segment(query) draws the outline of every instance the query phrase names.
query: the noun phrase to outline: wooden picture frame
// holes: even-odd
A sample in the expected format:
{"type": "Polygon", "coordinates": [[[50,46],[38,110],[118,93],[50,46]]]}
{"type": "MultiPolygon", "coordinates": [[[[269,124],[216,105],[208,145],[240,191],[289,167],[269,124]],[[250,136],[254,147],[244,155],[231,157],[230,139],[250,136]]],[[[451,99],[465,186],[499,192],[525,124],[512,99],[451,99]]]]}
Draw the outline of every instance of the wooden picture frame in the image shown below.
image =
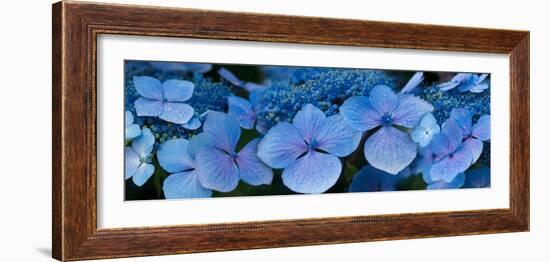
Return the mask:
{"type": "Polygon", "coordinates": [[[53,80],[52,84],[53,128],[52,146],[53,150],[53,231],[52,235],[53,257],[62,261],[215,251],[401,239],[529,231],[529,32],[491,29],[304,17],[211,11],[187,9],[104,4],[63,1],[53,5],[53,80]],[[97,229],[96,138],[96,42],[99,34],[159,36],[353,46],[509,54],[510,61],[510,208],[502,209],[346,217],[215,224],[113,229],[97,229]]]}

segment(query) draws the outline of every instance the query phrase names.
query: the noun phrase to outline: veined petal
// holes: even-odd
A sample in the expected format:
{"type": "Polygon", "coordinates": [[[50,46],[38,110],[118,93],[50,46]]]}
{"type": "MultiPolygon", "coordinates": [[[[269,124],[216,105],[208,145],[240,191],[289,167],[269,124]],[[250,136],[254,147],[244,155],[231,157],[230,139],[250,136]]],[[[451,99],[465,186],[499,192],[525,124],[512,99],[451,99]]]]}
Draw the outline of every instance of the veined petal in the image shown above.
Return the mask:
{"type": "Polygon", "coordinates": [[[273,173],[272,169],[260,160],[257,156],[257,149],[260,139],[254,139],[245,146],[243,148],[238,154],[236,160],[239,170],[239,174],[241,179],[245,182],[251,185],[257,186],[258,185],[264,184],[268,185],[271,184],[273,177],[273,173]]]}
{"type": "Polygon", "coordinates": [[[317,142],[317,148],[321,149],[333,155],[340,157],[344,157],[356,150],[361,140],[362,132],[357,131],[350,127],[340,114],[330,116],[326,119],[318,130],[317,134],[314,138],[317,142]]]}
{"type": "Polygon", "coordinates": [[[463,172],[467,170],[470,166],[472,162],[472,157],[470,151],[462,147],[455,152],[451,155],[433,164],[432,168],[430,170],[430,175],[433,181],[442,180],[448,183],[452,181],[458,174],[463,172]]]}
{"type": "Polygon", "coordinates": [[[449,139],[444,134],[440,133],[435,135],[434,135],[428,147],[432,148],[431,149],[431,153],[435,154],[437,159],[438,158],[444,157],[446,156],[453,152],[454,151],[451,151],[449,139]]]}
{"type": "Polygon", "coordinates": [[[163,96],[163,91],[161,82],[155,78],[147,76],[134,76],[133,81],[136,91],[143,97],[153,100],[162,100],[163,96]]]}
{"type": "Polygon", "coordinates": [[[472,114],[468,109],[460,108],[456,108],[451,111],[450,116],[457,123],[460,128],[462,132],[462,137],[467,137],[471,135],[472,131],[472,114]]]}
{"type": "Polygon", "coordinates": [[[228,192],[233,190],[238,186],[239,176],[238,167],[229,155],[216,148],[212,148],[209,150],[201,150],[196,153],[196,170],[200,183],[206,188],[207,188],[222,192],[228,192]]]}
{"type": "Polygon", "coordinates": [[[479,119],[473,128],[472,135],[477,138],[483,141],[486,141],[490,139],[490,115],[484,115],[479,118],[479,119]]]}
{"type": "Polygon", "coordinates": [[[138,168],[135,173],[132,177],[134,184],[140,187],[153,175],[155,169],[153,165],[151,164],[145,163],[141,163],[141,164],[138,168]]]}
{"type": "Polygon", "coordinates": [[[144,158],[148,157],[151,153],[155,142],[155,138],[151,132],[148,128],[142,128],[142,132],[141,130],[142,135],[132,141],[132,148],[137,155],[142,158],[144,158]]]}
{"type": "Polygon", "coordinates": [[[191,138],[187,146],[187,150],[188,154],[191,159],[195,159],[197,152],[201,151],[202,150],[212,150],[210,149],[214,147],[214,144],[212,140],[210,135],[206,133],[201,133],[191,138]]]}
{"type": "Polygon", "coordinates": [[[374,167],[391,174],[397,174],[411,163],[417,155],[417,147],[407,134],[392,127],[382,127],[366,140],[364,150],[365,157],[370,164],[374,167]]]}
{"type": "Polygon", "coordinates": [[[141,163],[140,158],[133,150],[131,147],[125,147],[124,150],[124,154],[125,160],[124,164],[125,170],[125,179],[128,179],[134,175],[141,163]]]}
{"type": "Polygon", "coordinates": [[[382,115],[393,112],[397,107],[399,102],[399,98],[393,91],[390,87],[382,85],[378,85],[371,89],[369,99],[370,104],[376,111],[382,115]]]}
{"type": "Polygon", "coordinates": [[[397,125],[406,127],[411,128],[417,126],[424,115],[430,112],[434,109],[432,105],[425,101],[420,98],[413,95],[408,94],[406,95],[399,95],[399,102],[397,107],[393,113],[393,123],[397,125]]]}
{"type": "Polygon", "coordinates": [[[136,111],[137,116],[158,116],[162,114],[164,109],[163,110],[163,105],[162,101],[158,100],[153,100],[141,97],[139,97],[134,103],[134,104],[136,111]]]}
{"type": "Polygon", "coordinates": [[[362,96],[354,96],[347,99],[340,108],[340,113],[342,116],[348,123],[351,127],[359,131],[366,131],[379,126],[382,115],[371,106],[368,97],[362,96]]]}
{"type": "Polygon", "coordinates": [[[241,127],[247,129],[251,129],[254,127],[254,123],[256,119],[256,115],[249,101],[240,97],[234,96],[228,96],[228,113],[231,117],[235,118],[241,127]]]}
{"type": "Polygon", "coordinates": [[[326,118],[325,114],[319,109],[311,104],[305,104],[300,111],[298,111],[293,120],[293,124],[298,130],[304,139],[307,143],[311,143],[315,136],[321,127],[326,118]]]}
{"type": "Polygon", "coordinates": [[[339,177],[342,170],[341,162],[337,157],[327,154],[317,152],[311,149],[305,156],[297,160],[283,170],[282,176],[283,182],[287,187],[293,191],[301,193],[323,193],[335,184],[339,177]]]}
{"type": "Polygon", "coordinates": [[[194,109],[190,105],[183,103],[168,102],[164,103],[163,108],[164,108],[163,113],[158,117],[166,121],[178,124],[184,124],[188,122],[192,118],[194,113],[194,109]]]}
{"type": "Polygon", "coordinates": [[[466,150],[470,152],[472,159],[471,165],[472,164],[474,164],[479,158],[483,150],[483,141],[482,143],[479,139],[473,138],[469,138],[464,141],[462,145],[466,150]]]}
{"type": "Polygon", "coordinates": [[[188,81],[182,80],[171,79],[166,81],[162,84],[164,92],[164,98],[172,102],[184,102],[188,100],[192,97],[194,90],[194,84],[188,81]]]}
{"type": "Polygon", "coordinates": [[[454,152],[461,145],[463,137],[462,132],[462,131],[459,126],[453,118],[448,118],[443,124],[441,130],[441,134],[445,135],[447,138],[449,143],[448,146],[448,152],[454,152]]]}
{"type": "Polygon", "coordinates": [[[239,125],[236,120],[225,113],[214,111],[210,111],[207,116],[203,128],[204,132],[208,133],[215,146],[224,150],[229,153],[234,152],[237,144],[239,140],[241,134],[241,130],[239,125]]]}
{"type": "Polygon", "coordinates": [[[211,197],[212,191],[209,189],[203,187],[198,180],[196,171],[190,171],[184,172],[177,173],[170,175],[164,180],[163,185],[163,191],[166,199],[197,198],[206,198],[211,197]]]}
{"type": "Polygon", "coordinates": [[[195,168],[194,160],[189,156],[188,151],[188,147],[189,141],[185,139],[172,139],[160,144],[156,153],[159,163],[162,168],[168,172],[173,173],[180,172],[195,168]]]}
{"type": "Polygon", "coordinates": [[[487,166],[483,166],[478,168],[470,170],[466,172],[466,180],[464,184],[464,188],[481,188],[490,187],[490,168],[487,166]]]}
{"type": "Polygon", "coordinates": [[[305,142],[296,127],[286,122],[280,122],[269,130],[265,136],[260,142],[258,146],[258,157],[265,163],[274,168],[284,168],[292,163],[302,154],[307,151],[307,146],[305,142]]]}

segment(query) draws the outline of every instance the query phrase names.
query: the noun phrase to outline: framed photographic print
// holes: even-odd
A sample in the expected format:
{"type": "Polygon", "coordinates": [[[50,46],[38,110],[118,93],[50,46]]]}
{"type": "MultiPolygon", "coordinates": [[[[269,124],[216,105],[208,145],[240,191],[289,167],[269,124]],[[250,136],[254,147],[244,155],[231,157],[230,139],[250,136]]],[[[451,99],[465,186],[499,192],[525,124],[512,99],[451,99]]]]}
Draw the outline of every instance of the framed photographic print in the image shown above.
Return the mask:
{"type": "Polygon", "coordinates": [[[53,257],[60,260],[75,260],[338,243],[522,231],[529,231],[529,32],[504,30],[242,13],[63,1],[53,5],[53,257]]]}

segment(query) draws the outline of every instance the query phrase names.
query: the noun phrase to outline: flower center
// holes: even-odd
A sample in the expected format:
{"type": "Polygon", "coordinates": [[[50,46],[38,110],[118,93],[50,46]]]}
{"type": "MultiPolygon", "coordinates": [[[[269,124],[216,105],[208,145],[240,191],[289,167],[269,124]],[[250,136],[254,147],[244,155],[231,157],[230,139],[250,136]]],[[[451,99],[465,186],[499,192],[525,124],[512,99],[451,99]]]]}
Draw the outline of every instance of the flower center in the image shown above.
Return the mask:
{"type": "Polygon", "coordinates": [[[163,104],[164,103],[168,102],[167,98],[163,97],[162,100],[163,104]]]}
{"type": "Polygon", "coordinates": [[[392,116],[388,113],[387,113],[383,115],[380,120],[381,121],[381,125],[385,126],[389,126],[393,124],[393,120],[392,116]]]}
{"type": "Polygon", "coordinates": [[[312,139],[312,141],[308,144],[308,148],[310,149],[314,149],[318,146],[318,142],[314,139],[312,139]]]}
{"type": "Polygon", "coordinates": [[[146,156],[148,157],[140,157],[140,163],[150,163],[151,161],[151,156],[146,156]]]}

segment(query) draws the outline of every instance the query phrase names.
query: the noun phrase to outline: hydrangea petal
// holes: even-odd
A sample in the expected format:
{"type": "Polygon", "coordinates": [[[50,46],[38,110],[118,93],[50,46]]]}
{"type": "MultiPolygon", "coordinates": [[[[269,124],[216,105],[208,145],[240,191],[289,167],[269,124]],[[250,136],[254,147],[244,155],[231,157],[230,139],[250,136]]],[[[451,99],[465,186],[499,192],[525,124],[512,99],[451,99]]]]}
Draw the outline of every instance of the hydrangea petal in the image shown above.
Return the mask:
{"type": "Polygon", "coordinates": [[[477,139],[473,138],[466,139],[463,143],[462,147],[463,147],[470,152],[472,158],[472,162],[471,164],[475,163],[479,158],[483,150],[483,142],[477,139]]]}
{"type": "Polygon", "coordinates": [[[471,166],[472,160],[471,153],[465,148],[461,147],[455,152],[451,155],[433,164],[432,168],[430,170],[430,174],[431,178],[435,181],[439,180],[443,180],[448,183],[452,181],[458,174],[463,172],[471,166]]]}
{"type": "Polygon", "coordinates": [[[190,171],[186,172],[175,173],[170,175],[164,180],[163,185],[163,191],[166,199],[196,198],[204,198],[211,197],[212,193],[211,189],[204,188],[200,183],[197,177],[197,173],[194,171],[190,171]]]}
{"type": "Polygon", "coordinates": [[[370,165],[366,165],[357,172],[354,176],[348,190],[350,192],[369,192],[388,191],[392,191],[396,190],[397,182],[402,178],[398,175],[393,175],[380,170],[375,168],[370,165]]]}
{"type": "Polygon", "coordinates": [[[151,132],[148,128],[142,128],[142,135],[132,141],[132,148],[137,155],[143,158],[144,158],[150,155],[153,149],[155,138],[151,132]]]}
{"type": "Polygon", "coordinates": [[[464,184],[464,188],[483,188],[490,187],[490,168],[487,166],[483,166],[478,168],[470,170],[466,172],[466,180],[464,184]]]}
{"type": "Polygon", "coordinates": [[[455,82],[450,81],[448,82],[442,83],[438,85],[441,91],[448,91],[456,87],[461,83],[455,82]]]}
{"type": "Polygon", "coordinates": [[[159,163],[162,168],[168,172],[173,173],[180,172],[195,168],[193,159],[189,156],[188,151],[188,147],[189,141],[185,139],[172,139],[160,144],[156,153],[159,163]]]}
{"type": "Polygon", "coordinates": [[[125,128],[125,138],[126,140],[130,140],[137,137],[141,135],[141,130],[138,124],[131,124],[125,128]]]}
{"type": "Polygon", "coordinates": [[[273,179],[273,173],[272,169],[260,160],[257,156],[257,149],[260,139],[254,139],[245,146],[243,148],[238,154],[236,160],[239,170],[239,175],[242,180],[247,183],[255,186],[265,184],[270,185],[273,179]]]}
{"type": "Polygon", "coordinates": [[[407,134],[393,127],[382,127],[366,140],[364,150],[365,157],[372,166],[388,173],[395,175],[409,165],[414,159],[417,153],[417,147],[407,134]]]}
{"type": "Polygon", "coordinates": [[[483,83],[478,84],[471,87],[470,92],[475,93],[481,93],[485,90],[489,88],[489,84],[487,82],[483,82],[483,83]]]}
{"type": "Polygon", "coordinates": [[[472,132],[472,114],[468,109],[460,108],[456,108],[451,111],[450,116],[457,123],[460,128],[462,132],[463,137],[465,137],[469,136],[472,132]]]}
{"type": "Polygon", "coordinates": [[[158,100],[153,100],[141,97],[139,97],[134,103],[135,108],[137,116],[158,116],[162,114],[164,109],[163,110],[163,105],[162,101],[158,100]]]}
{"type": "Polygon", "coordinates": [[[174,102],[184,102],[188,100],[192,97],[194,90],[194,84],[188,81],[182,80],[171,79],[166,81],[162,84],[164,92],[164,98],[169,101],[174,102]]]}
{"type": "Polygon", "coordinates": [[[409,95],[400,95],[399,99],[399,103],[397,107],[393,113],[393,123],[400,126],[403,126],[408,128],[412,128],[418,125],[424,115],[432,111],[433,111],[434,107],[429,103],[416,96],[408,94],[409,95]]]}
{"type": "Polygon", "coordinates": [[[215,111],[210,111],[207,116],[207,117],[203,126],[203,130],[210,135],[214,145],[224,150],[229,153],[234,152],[235,149],[241,134],[241,130],[239,124],[235,119],[224,113],[215,111]]]}
{"type": "Polygon", "coordinates": [[[162,100],[163,96],[163,91],[161,82],[155,78],[147,76],[134,76],[133,81],[136,91],[143,97],[153,100],[162,100]]]}
{"type": "Polygon", "coordinates": [[[200,183],[206,188],[207,188],[222,192],[228,192],[233,190],[238,186],[239,177],[238,168],[233,159],[227,154],[216,148],[212,148],[209,150],[200,150],[196,155],[196,170],[200,183]]]}
{"type": "Polygon", "coordinates": [[[335,184],[339,177],[342,170],[342,166],[340,161],[337,157],[327,154],[317,152],[311,149],[307,154],[290,165],[283,170],[282,177],[283,182],[287,187],[293,191],[301,193],[323,193],[335,184]]]}
{"type": "Polygon", "coordinates": [[[454,119],[450,118],[443,123],[441,130],[441,134],[442,134],[447,137],[449,143],[448,146],[448,152],[450,153],[456,151],[457,148],[461,145],[463,137],[462,132],[462,131],[459,126],[454,119]]]}
{"type": "Polygon", "coordinates": [[[463,173],[459,173],[450,183],[446,183],[446,182],[442,180],[436,181],[432,183],[427,186],[427,189],[431,190],[438,189],[456,189],[460,188],[464,185],[465,179],[465,174],[463,173]]]}
{"type": "Polygon", "coordinates": [[[327,118],[318,130],[317,134],[314,138],[317,142],[317,148],[318,148],[338,157],[344,157],[350,154],[357,149],[361,139],[362,133],[353,129],[349,125],[340,114],[336,114],[327,118]]]}
{"type": "Polygon", "coordinates": [[[390,87],[382,85],[378,85],[371,89],[369,99],[370,105],[381,114],[390,113],[394,111],[398,105],[399,99],[397,95],[393,91],[390,87]]]}
{"type": "Polygon", "coordinates": [[[187,150],[188,154],[191,159],[195,159],[196,153],[204,149],[208,150],[215,146],[212,140],[210,135],[206,133],[201,133],[191,138],[187,146],[187,150]]]}
{"type": "Polygon", "coordinates": [[[235,96],[231,96],[227,98],[228,100],[228,114],[237,120],[237,121],[241,127],[247,129],[251,129],[254,127],[254,123],[256,119],[256,115],[249,101],[240,97],[235,96]]]}
{"type": "Polygon", "coordinates": [[[368,97],[362,96],[354,96],[347,99],[340,108],[340,113],[343,117],[348,123],[351,127],[359,131],[364,131],[369,130],[376,127],[380,125],[380,120],[382,115],[371,106],[368,97]]]}
{"type": "Polygon", "coordinates": [[[155,169],[153,165],[151,164],[146,163],[142,163],[138,168],[135,173],[132,177],[134,184],[140,187],[153,175],[155,169]]]}
{"type": "Polygon", "coordinates": [[[158,117],[166,121],[178,124],[184,124],[188,122],[192,118],[194,114],[194,109],[190,105],[183,103],[178,103],[166,102],[163,107],[164,108],[163,113],[158,117]]]}
{"type": "Polygon", "coordinates": [[[134,123],[134,119],[133,114],[129,111],[125,111],[125,126],[127,127],[133,124],[134,123]]]}
{"type": "Polygon", "coordinates": [[[421,84],[424,79],[424,75],[423,72],[416,72],[409,80],[399,93],[404,94],[405,94],[413,92],[413,90],[421,84]]]}
{"type": "Polygon", "coordinates": [[[450,144],[449,140],[446,136],[441,133],[434,135],[431,142],[430,141],[429,147],[431,148],[431,152],[437,156],[438,157],[446,156],[452,152],[450,148],[450,144]]]}
{"type": "Polygon", "coordinates": [[[232,84],[239,87],[243,86],[245,82],[240,79],[230,71],[227,69],[223,67],[222,67],[218,70],[218,74],[224,79],[228,81],[232,84]]]}
{"type": "Polygon", "coordinates": [[[479,118],[479,119],[473,128],[472,135],[477,138],[483,141],[486,141],[490,139],[490,115],[484,115],[479,118]]]}
{"type": "Polygon", "coordinates": [[[314,138],[323,124],[326,118],[325,114],[319,109],[311,104],[305,104],[300,111],[298,111],[293,120],[293,124],[298,130],[304,139],[307,143],[311,143],[313,138],[314,138]]]}
{"type": "Polygon", "coordinates": [[[124,164],[125,170],[125,179],[127,179],[133,176],[140,165],[141,164],[140,157],[135,153],[131,147],[125,147],[124,150],[124,154],[125,160],[124,164]]]}
{"type": "Polygon", "coordinates": [[[286,122],[281,122],[269,130],[265,136],[260,142],[258,146],[258,157],[265,163],[274,168],[284,168],[296,160],[302,154],[307,151],[307,146],[296,127],[286,122]]]}
{"type": "Polygon", "coordinates": [[[187,123],[181,125],[185,128],[191,130],[195,130],[201,127],[202,124],[198,118],[193,116],[187,123]]]}

